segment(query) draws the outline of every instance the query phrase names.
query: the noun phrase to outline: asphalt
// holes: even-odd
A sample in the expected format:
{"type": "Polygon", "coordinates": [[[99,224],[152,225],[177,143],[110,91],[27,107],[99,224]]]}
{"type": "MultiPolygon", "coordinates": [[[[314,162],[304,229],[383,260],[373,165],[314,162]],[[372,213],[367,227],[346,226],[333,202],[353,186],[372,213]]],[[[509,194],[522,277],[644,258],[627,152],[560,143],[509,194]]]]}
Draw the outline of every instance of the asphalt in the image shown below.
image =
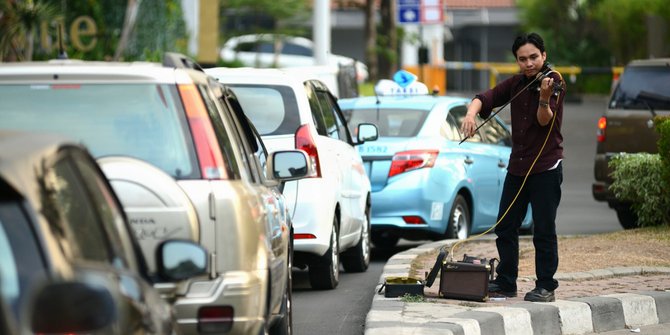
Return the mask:
{"type": "MultiPolygon", "coordinates": [[[[451,334],[474,335],[516,335],[539,334],[554,335],[588,334],[627,329],[632,331],[641,326],[666,324],[670,334],[670,290],[627,293],[621,293],[573,298],[547,303],[520,302],[504,304],[497,304],[491,301],[487,303],[444,304],[438,300],[442,298],[431,298],[418,302],[400,298],[386,298],[383,293],[374,295],[371,308],[366,318],[365,335],[425,335],[434,334],[447,335],[451,334]]],[[[410,273],[410,265],[417,256],[455,242],[455,240],[446,240],[426,244],[394,255],[387,261],[379,280],[378,291],[387,277],[408,277],[410,273]]],[[[565,273],[556,273],[556,279],[565,281],[592,278],[609,278],[646,273],[670,276],[670,267],[637,268],[611,268],[587,272],[565,273]]]]}

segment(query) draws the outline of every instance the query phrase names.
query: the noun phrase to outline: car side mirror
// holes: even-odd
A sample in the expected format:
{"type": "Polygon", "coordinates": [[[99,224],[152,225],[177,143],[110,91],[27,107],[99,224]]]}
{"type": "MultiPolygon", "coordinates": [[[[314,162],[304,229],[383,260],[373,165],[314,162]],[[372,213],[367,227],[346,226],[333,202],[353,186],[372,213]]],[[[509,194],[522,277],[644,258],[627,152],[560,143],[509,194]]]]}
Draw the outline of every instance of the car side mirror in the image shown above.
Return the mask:
{"type": "Polygon", "coordinates": [[[266,167],[267,171],[266,175],[271,176],[274,180],[287,181],[300,179],[313,174],[314,169],[311,164],[307,164],[311,161],[303,150],[288,150],[284,151],[278,151],[271,153],[266,167]]]}
{"type": "Polygon", "coordinates": [[[374,141],[378,139],[378,131],[377,126],[371,123],[362,123],[358,125],[357,134],[357,144],[362,144],[367,141],[374,141]]]}
{"type": "Polygon", "coordinates": [[[208,273],[207,272],[208,258],[208,253],[203,247],[196,243],[188,240],[182,240],[172,239],[161,242],[156,251],[156,256],[158,275],[162,278],[173,282],[180,281],[208,273]]]}
{"type": "Polygon", "coordinates": [[[112,325],[117,319],[115,303],[111,294],[106,288],[79,282],[60,282],[56,283],[50,283],[40,289],[32,301],[31,308],[30,325],[33,333],[40,334],[50,334],[89,333],[112,325]]]}

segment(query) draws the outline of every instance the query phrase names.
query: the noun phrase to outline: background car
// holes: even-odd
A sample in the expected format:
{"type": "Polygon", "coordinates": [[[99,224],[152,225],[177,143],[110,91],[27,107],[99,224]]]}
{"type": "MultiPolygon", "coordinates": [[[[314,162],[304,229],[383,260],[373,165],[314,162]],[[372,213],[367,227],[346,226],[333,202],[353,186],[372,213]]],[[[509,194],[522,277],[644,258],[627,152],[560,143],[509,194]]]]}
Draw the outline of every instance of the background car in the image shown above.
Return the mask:
{"type": "MultiPolygon", "coordinates": [[[[269,67],[278,68],[284,68],[300,66],[312,66],[316,64],[313,52],[314,44],[311,40],[303,37],[274,34],[249,34],[229,38],[221,48],[220,57],[225,61],[232,61],[236,60],[242,62],[245,66],[263,68],[269,67]]],[[[356,72],[356,80],[361,83],[368,79],[368,70],[366,64],[348,57],[328,53],[327,58],[329,66],[343,66],[354,65],[356,72]]]]}
{"type": "Polygon", "coordinates": [[[612,170],[609,166],[609,160],[615,155],[621,153],[636,153],[641,152],[658,153],[657,142],[660,136],[654,129],[653,118],[658,115],[670,115],[670,88],[667,84],[670,80],[670,58],[660,59],[636,60],[629,63],[624,69],[623,75],[619,79],[610,97],[608,105],[604,115],[598,120],[597,141],[594,169],[595,181],[592,186],[592,194],[597,201],[605,201],[617,212],[617,216],[622,227],[628,229],[637,228],[637,218],[631,208],[629,203],[619,201],[609,189],[613,180],[611,176],[612,170]]]}
{"type": "MultiPolygon", "coordinates": [[[[377,96],[348,99],[340,99],[338,103],[348,124],[372,123],[378,126],[379,140],[357,146],[372,186],[372,204],[371,219],[372,241],[378,247],[394,247],[400,238],[413,239],[434,239],[453,238],[464,239],[471,234],[485,231],[497,221],[500,198],[511,148],[511,138],[509,130],[503,122],[496,117],[469,139],[461,144],[460,124],[466,113],[469,99],[458,97],[429,95],[426,86],[417,81],[405,87],[385,79],[376,86],[377,96]]],[[[527,217],[522,228],[530,230],[532,221],[527,217]]]]}
{"type": "Polygon", "coordinates": [[[95,161],[83,147],[57,136],[31,133],[0,131],[0,297],[11,311],[17,324],[28,323],[34,333],[65,333],[103,330],[107,334],[170,334],[177,331],[173,311],[148,282],[151,277],[176,282],[207,273],[207,252],[195,243],[178,240],[163,241],[157,251],[158,267],[152,277],[147,270],[146,264],[131,231],[121,206],[113,190],[95,161]]]}
{"type": "Polygon", "coordinates": [[[291,229],[281,195],[274,190],[279,182],[304,177],[309,171],[305,152],[294,150],[273,153],[263,158],[269,171],[263,171],[260,159],[228,103],[218,82],[201,71],[196,64],[181,55],[167,54],[163,64],[66,61],[0,64],[0,110],[1,128],[20,129],[66,134],[85,144],[97,159],[120,198],[152,272],[156,269],[153,250],[165,238],[178,238],[197,242],[208,250],[209,273],[177,288],[173,282],[162,282],[155,285],[174,306],[180,327],[186,333],[227,332],[231,334],[286,333],[291,331],[290,316],[291,229]],[[293,168],[294,174],[283,173],[293,168]]]}
{"type": "MultiPolygon", "coordinates": [[[[364,172],[361,160],[356,151],[348,129],[335,100],[325,85],[317,80],[303,80],[277,69],[240,69],[215,68],[205,70],[230,88],[236,95],[245,113],[258,130],[266,146],[271,150],[301,149],[307,153],[314,172],[308,178],[286,183],[282,192],[286,198],[294,228],[294,266],[308,267],[311,287],[319,289],[334,289],[339,281],[339,266],[340,260],[346,271],[358,272],[367,270],[370,260],[369,224],[368,218],[370,205],[370,183],[364,172]]],[[[376,129],[369,124],[362,127],[372,127],[373,132],[369,139],[376,137],[376,129]]]]}

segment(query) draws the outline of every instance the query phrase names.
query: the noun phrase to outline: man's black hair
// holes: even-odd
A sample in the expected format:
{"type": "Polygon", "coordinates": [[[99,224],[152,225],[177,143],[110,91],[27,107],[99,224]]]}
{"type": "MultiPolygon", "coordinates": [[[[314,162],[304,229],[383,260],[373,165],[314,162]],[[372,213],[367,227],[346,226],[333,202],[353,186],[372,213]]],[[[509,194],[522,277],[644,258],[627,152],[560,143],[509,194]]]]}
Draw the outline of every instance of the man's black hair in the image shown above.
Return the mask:
{"type": "Polygon", "coordinates": [[[522,46],[529,43],[532,44],[540,50],[540,52],[545,52],[545,48],[543,39],[539,34],[532,32],[533,33],[519,35],[515,40],[512,47],[512,51],[516,59],[516,54],[518,49],[522,46]]]}

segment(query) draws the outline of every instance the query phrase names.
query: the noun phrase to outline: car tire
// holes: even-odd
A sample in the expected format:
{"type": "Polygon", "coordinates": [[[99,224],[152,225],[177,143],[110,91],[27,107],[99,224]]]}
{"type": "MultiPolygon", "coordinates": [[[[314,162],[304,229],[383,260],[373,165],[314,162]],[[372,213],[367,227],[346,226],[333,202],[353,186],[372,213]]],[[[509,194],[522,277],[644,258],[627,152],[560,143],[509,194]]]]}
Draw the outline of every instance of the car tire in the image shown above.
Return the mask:
{"type": "Polygon", "coordinates": [[[337,217],[334,217],[330,241],[330,246],[326,253],[310,264],[308,269],[310,285],[314,289],[328,290],[336,288],[339,282],[339,239],[337,227],[338,227],[338,221],[337,217]]]}
{"type": "Polygon", "coordinates": [[[446,233],[446,238],[464,240],[469,236],[470,232],[471,220],[469,208],[466,200],[462,195],[458,194],[454,200],[449,215],[446,233]]]}
{"type": "Polygon", "coordinates": [[[367,200],[365,211],[365,221],[361,229],[361,235],[359,241],[355,247],[343,253],[341,259],[344,270],[348,272],[364,272],[368,269],[370,262],[371,245],[370,238],[370,202],[367,200]]]}
{"type": "Polygon", "coordinates": [[[390,249],[396,246],[398,242],[400,237],[388,231],[383,230],[381,231],[373,231],[371,234],[371,240],[375,247],[382,249],[390,249]]]}
{"type": "Polygon", "coordinates": [[[529,228],[520,228],[519,230],[519,234],[523,236],[532,236],[534,233],[534,222],[530,222],[532,223],[527,227],[529,228]]]}
{"type": "Polygon", "coordinates": [[[291,232],[290,244],[288,252],[288,262],[287,266],[288,270],[287,277],[286,290],[282,299],[282,304],[280,310],[280,319],[276,321],[270,329],[269,334],[272,335],[292,335],[292,278],[293,256],[293,235],[291,232]]]}
{"type": "Polygon", "coordinates": [[[630,204],[619,204],[615,206],[618,219],[621,225],[625,230],[637,228],[639,227],[638,218],[635,212],[631,208],[630,204]]]}

